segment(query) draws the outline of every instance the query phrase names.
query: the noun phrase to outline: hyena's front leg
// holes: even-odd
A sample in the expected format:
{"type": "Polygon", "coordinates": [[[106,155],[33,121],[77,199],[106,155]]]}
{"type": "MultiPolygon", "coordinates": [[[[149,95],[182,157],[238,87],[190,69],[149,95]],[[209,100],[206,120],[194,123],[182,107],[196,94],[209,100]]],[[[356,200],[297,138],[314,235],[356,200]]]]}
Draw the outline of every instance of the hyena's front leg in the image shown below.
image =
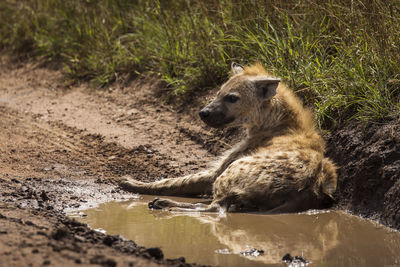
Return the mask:
{"type": "Polygon", "coordinates": [[[167,199],[165,199],[155,198],[155,199],[151,201],[147,204],[150,209],[167,209],[171,211],[188,212],[214,212],[218,211],[220,207],[218,204],[212,203],[209,205],[201,203],[193,203],[179,202],[167,199]]]}

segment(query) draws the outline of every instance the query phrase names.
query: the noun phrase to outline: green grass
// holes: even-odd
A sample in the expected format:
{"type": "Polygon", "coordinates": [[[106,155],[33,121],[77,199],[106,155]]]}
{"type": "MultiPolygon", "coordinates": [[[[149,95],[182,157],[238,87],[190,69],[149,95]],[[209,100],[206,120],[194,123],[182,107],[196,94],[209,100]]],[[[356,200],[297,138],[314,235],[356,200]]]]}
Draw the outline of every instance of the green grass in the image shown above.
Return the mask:
{"type": "Polygon", "coordinates": [[[198,1],[178,0],[174,1],[82,0],[63,1],[59,0],[2,0],[0,4],[0,47],[19,57],[34,57],[44,61],[60,61],[70,79],[82,79],[90,81],[97,86],[104,86],[128,76],[151,72],[159,73],[170,89],[170,97],[178,102],[181,97],[197,90],[206,90],[222,83],[228,76],[230,61],[236,61],[243,64],[259,61],[271,72],[280,77],[304,99],[307,105],[312,106],[317,114],[317,122],[321,127],[328,128],[350,119],[365,121],[383,121],[399,113],[400,83],[400,4],[397,0],[379,1],[375,0],[363,1],[274,0],[266,1],[198,1]]]}

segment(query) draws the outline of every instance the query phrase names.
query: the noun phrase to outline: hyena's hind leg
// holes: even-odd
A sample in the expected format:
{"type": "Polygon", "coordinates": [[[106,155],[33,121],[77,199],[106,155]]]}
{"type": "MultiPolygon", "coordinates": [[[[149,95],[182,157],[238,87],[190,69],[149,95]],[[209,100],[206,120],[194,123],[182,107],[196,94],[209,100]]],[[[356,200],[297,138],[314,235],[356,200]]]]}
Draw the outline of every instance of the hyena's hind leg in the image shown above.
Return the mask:
{"type": "Polygon", "coordinates": [[[129,177],[123,177],[119,182],[120,187],[127,191],[135,193],[157,195],[185,196],[212,195],[212,186],[215,179],[214,176],[215,176],[214,172],[210,171],[202,172],[185,176],[176,178],[169,178],[147,183],[135,180],[129,177]]]}

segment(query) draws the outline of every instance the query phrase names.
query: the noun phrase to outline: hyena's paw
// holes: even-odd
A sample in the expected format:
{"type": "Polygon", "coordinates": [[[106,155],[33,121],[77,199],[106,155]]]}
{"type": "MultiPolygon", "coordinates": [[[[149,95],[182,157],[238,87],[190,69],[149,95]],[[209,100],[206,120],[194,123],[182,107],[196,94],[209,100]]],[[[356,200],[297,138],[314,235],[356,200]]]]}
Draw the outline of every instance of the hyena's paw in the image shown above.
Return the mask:
{"type": "Polygon", "coordinates": [[[155,198],[155,199],[151,201],[148,203],[148,207],[151,209],[163,209],[167,208],[175,206],[173,205],[176,203],[170,200],[166,199],[155,198]]]}
{"type": "Polygon", "coordinates": [[[138,193],[139,189],[143,186],[144,183],[133,179],[129,176],[123,176],[119,181],[119,186],[123,189],[130,192],[137,193],[138,193]]]}

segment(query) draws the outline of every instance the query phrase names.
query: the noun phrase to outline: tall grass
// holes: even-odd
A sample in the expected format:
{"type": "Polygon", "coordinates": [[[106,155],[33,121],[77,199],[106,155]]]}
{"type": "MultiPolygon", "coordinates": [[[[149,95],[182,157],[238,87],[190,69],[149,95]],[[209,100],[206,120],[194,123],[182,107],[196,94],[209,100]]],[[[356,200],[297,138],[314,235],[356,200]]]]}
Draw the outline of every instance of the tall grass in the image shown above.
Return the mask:
{"type": "Polygon", "coordinates": [[[196,90],[205,90],[216,86],[227,78],[231,60],[245,64],[260,60],[272,73],[283,78],[317,113],[317,120],[321,127],[329,127],[348,119],[372,121],[381,121],[399,113],[400,83],[400,5],[396,0],[381,1],[375,0],[362,1],[358,0],[320,1],[316,0],[224,1],[211,0],[201,1],[178,0],[174,1],[82,0],[69,1],[53,0],[2,0],[0,4],[0,47],[19,56],[34,56],[46,61],[56,60],[62,62],[66,73],[73,79],[87,79],[100,86],[104,86],[122,77],[150,71],[160,74],[170,88],[170,94],[177,99],[196,90]]]}

